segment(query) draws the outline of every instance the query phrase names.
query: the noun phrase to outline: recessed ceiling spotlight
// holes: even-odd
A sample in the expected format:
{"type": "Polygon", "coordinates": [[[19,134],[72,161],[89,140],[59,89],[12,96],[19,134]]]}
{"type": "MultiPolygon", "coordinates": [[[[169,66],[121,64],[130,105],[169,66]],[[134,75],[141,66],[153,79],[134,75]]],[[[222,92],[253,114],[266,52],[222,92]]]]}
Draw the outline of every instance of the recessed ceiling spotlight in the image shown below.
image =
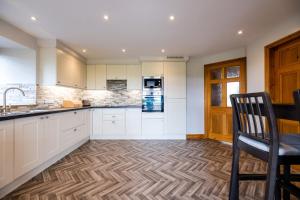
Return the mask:
{"type": "Polygon", "coordinates": [[[104,15],[103,17],[105,21],[108,21],[109,20],[109,16],[108,15],[104,15]]]}
{"type": "Polygon", "coordinates": [[[31,16],[30,19],[33,21],[37,21],[37,18],[35,16],[31,16]]]}
{"type": "Polygon", "coordinates": [[[175,17],[176,16],[173,15],[169,16],[169,19],[172,21],[176,20],[175,19],[175,17]]]}
{"type": "Polygon", "coordinates": [[[88,51],[85,49],[83,49],[82,52],[85,53],[88,51]]]}
{"type": "Polygon", "coordinates": [[[165,53],[165,49],[161,49],[161,53],[165,53]]]}
{"type": "Polygon", "coordinates": [[[239,30],[237,33],[239,34],[237,35],[242,35],[243,34],[243,30],[239,30]]]}
{"type": "Polygon", "coordinates": [[[126,49],[122,49],[122,52],[125,53],[126,51],[126,49]]]}

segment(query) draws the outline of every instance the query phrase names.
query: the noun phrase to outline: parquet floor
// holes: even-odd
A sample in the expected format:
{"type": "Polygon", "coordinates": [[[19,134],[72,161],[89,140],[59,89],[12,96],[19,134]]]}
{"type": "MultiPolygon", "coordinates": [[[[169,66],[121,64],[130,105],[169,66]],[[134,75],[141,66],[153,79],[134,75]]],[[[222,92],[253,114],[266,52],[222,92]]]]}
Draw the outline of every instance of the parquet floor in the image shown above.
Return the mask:
{"type": "MultiPolygon", "coordinates": [[[[12,193],[8,195],[5,199],[35,200],[53,200],[57,199],[62,200],[94,200],[98,199],[109,200],[185,200],[196,199],[207,200],[228,199],[228,188],[231,165],[231,146],[210,140],[194,141],[178,141],[174,140],[158,141],[152,140],[136,141],[91,141],[85,144],[17,189],[12,193]]],[[[244,182],[240,184],[240,199],[262,199],[264,186],[263,182],[244,182]]],[[[263,173],[266,167],[264,163],[257,160],[245,154],[242,154],[241,169],[244,172],[252,172],[263,173]]]]}

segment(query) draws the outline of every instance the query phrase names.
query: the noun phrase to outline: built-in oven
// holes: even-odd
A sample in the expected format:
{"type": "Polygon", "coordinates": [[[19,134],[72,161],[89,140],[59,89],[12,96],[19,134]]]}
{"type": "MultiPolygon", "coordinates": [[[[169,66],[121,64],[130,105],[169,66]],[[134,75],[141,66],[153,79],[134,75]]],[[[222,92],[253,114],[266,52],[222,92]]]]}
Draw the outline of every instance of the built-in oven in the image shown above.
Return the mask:
{"type": "Polygon", "coordinates": [[[163,88],[163,77],[143,77],[143,89],[145,90],[149,89],[162,90],[163,88]]]}
{"type": "Polygon", "coordinates": [[[156,96],[150,95],[144,95],[142,101],[142,111],[145,112],[164,112],[164,99],[163,95],[156,96]]]}

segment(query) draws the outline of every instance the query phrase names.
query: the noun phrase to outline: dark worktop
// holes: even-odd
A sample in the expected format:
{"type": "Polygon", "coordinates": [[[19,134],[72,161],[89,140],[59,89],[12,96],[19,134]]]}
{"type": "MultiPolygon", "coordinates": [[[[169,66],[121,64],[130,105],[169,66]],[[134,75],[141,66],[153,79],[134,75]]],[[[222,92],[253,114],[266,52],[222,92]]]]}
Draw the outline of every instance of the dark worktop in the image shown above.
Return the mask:
{"type": "Polygon", "coordinates": [[[140,105],[129,105],[127,106],[91,106],[75,108],[66,108],[48,109],[40,109],[29,111],[18,111],[5,114],[0,114],[0,121],[10,120],[15,119],[30,117],[42,115],[45,115],[59,113],[72,111],[89,109],[104,108],[112,109],[115,108],[142,108],[142,106],[140,105]]]}

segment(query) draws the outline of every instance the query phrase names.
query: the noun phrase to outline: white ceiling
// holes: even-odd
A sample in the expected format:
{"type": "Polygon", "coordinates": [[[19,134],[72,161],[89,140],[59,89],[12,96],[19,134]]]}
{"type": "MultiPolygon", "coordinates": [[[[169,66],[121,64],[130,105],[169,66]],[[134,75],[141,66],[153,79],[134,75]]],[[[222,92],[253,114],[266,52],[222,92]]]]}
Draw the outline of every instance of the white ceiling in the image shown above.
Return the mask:
{"type": "Polygon", "coordinates": [[[0,36],[0,48],[19,48],[17,49],[21,48],[24,49],[22,48],[27,48],[25,47],[20,44],[8,39],[4,37],[0,36]]]}
{"type": "Polygon", "coordinates": [[[37,37],[44,38],[55,38],[59,39],[82,54],[81,49],[85,48],[89,51],[83,55],[89,59],[133,59],[143,56],[162,56],[161,49],[166,49],[165,55],[176,55],[189,56],[204,55],[244,46],[258,37],[272,27],[287,19],[300,11],[300,0],[84,0],[0,0],[0,17],[37,37]],[[244,33],[241,37],[236,34],[239,29],[243,29],[244,33]],[[106,23],[103,19],[105,13],[111,18],[106,23]],[[30,16],[36,16],[38,20],[34,22],[30,20],[30,16]],[[175,16],[174,22],[167,19],[171,15],[175,16]],[[128,50],[125,54],[121,52],[122,47],[128,50]]]}

